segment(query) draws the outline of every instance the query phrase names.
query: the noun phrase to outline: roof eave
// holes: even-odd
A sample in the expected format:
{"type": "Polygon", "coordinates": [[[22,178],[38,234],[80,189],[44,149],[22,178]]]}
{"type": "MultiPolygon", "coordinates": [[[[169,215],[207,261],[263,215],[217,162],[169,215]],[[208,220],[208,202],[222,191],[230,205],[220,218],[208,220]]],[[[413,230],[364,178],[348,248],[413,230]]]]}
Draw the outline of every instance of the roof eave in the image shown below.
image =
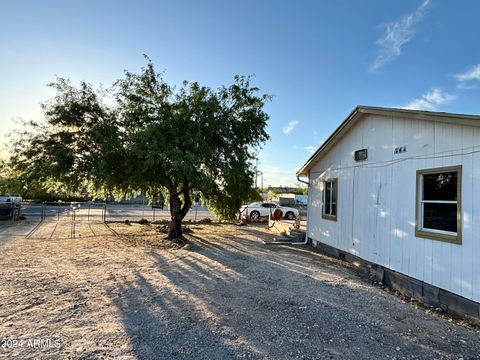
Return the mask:
{"type": "Polygon", "coordinates": [[[459,114],[440,112],[435,112],[415,110],[394,108],[386,108],[370,106],[357,106],[340,125],[312,155],[297,172],[296,175],[304,177],[308,176],[309,171],[313,164],[318,161],[321,154],[334,144],[339,136],[347,131],[354,124],[356,119],[362,114],[366,114],[390,116],[404,116],[418,120],[434,121],[448,123],[454,123],[460,125],[474,126],[479,127],[480,125],[480,116],[476,115],[459,114]]]}
{"type": "Polygon", "coordinates": [[[362,112],[360,106],[357,106],[347,117],[340,125],[329,137],[310,157],[301,168],[297,171],[296,175],[305,177],[308,176],[308,172],[311,166],[317,160],[317,156],[322,152],[328,147],[330,146],[340,132],[345,130],[352,122],[355,117],[362,112]]]}

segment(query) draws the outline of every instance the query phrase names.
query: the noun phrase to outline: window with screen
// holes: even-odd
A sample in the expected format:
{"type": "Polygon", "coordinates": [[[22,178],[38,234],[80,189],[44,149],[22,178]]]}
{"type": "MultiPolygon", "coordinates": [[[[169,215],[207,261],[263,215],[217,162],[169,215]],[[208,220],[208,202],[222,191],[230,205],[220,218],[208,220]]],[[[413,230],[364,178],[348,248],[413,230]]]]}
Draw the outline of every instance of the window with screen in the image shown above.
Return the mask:
{"type": "Polygon", "coordinates": [[[416,224],[416,236],[438,240],[457,243],[461,243],[461,166],[450,167],[422,170],[417,171],[417,201],[416,224]]]}
{"type": "Polygon", "coordinates": [[[333,220],[337,220],[337,209],[338,187],[338,183],[337,179],[329,179],[324,182],[323,200],[323,204],[322,217],[326,219],[333,220]]]}

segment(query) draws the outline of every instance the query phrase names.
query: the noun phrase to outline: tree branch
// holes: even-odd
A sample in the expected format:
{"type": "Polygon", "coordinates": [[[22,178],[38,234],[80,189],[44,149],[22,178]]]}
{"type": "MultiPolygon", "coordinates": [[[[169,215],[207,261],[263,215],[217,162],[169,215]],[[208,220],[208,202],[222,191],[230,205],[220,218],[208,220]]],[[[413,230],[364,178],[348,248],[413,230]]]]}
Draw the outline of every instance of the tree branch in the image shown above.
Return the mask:
{"type": "Polygon", "coordinates": [[[181,192],[184,196],[184,202],[180,212],[182,219],[185,217],[189,210],[192,204],[192,202],[190,196],[190,187],[186,184],[184,184],[181,192]]]}

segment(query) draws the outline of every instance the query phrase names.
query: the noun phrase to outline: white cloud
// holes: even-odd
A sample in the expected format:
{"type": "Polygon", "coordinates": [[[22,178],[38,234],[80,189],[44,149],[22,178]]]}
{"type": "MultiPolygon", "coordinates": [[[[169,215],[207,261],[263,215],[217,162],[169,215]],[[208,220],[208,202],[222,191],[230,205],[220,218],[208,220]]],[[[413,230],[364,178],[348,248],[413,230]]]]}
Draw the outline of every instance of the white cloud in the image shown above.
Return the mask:
{"type": "Polygon", "coordinates": [[[474,88],[477,86],[474,82],[480,81],[480,64],[479,64],[472,66],[468,69],[465,72],[454,75],[458,82],[457,86],[458,88],[466,90],[474,88]]]}
{"type": "Polygon", "coordinates": [[[421,96],[421,98],[415,99],[411,101],[403,107],[407,109],[424,110],[433,111],[437,110],[439,106],[447,104],[456,98],[455,96],[448,93],[438,88],[434,88],[421,96]]]}
{"type": "Polygon", "coordinates": [[[464,73],[456,74],[455,77],[456,77],[458,81],[480,80],[480,64],[476,64],[478,65],[473,66],[465,72],[464,73]]]}
{"type": "Polygon", "coordinates": [[[382,25],[385,29],[385,34],[375,42],[378,47],[377,56],[369,68],[372,73],[384,65],[390,62],[401,55],[402,47],[411,40],[415,32],[415,27],[421,20],[424,16],[432,0],[425,0],[414,12],[407,15],[398,20],[382,25]]]}
{"type": "Polygon", "coordinates": [[[291,121],[285,126],[284,126],[282,130],[285,135],[287,135],[291,133],[297,125],[300,122],[296,121],[291,121]]]}
{"type": "Polygon", "coordinates": [[[277,166],[263,166],[262,170],[264,177],[264,185],[265,189],[268,185],[275,186],[280,186],[278,185],[287,186],[291,186],[295,185],[296,181],[295,171],[291,169],[286,169],[282,168],[282,169],[277,166]]]}
{"type": "Polygon", "coordinates": [[[317,147],[313,146],[305,146],[307,147],[302,148],[306,151],[312,154],[316,151],[317,147]]]}

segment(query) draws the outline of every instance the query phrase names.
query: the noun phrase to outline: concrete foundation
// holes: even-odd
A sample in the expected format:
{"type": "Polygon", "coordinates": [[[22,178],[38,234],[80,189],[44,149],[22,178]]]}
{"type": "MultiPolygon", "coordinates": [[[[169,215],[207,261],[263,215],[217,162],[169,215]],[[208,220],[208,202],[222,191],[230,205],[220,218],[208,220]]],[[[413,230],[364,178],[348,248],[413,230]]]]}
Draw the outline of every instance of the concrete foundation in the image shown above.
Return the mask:
{"type": "Polygon", "coordinates": [[[471,300],[424,282],[384,267],[380,265],[364,260],[356,256],[320,242],[309,239],[309,242],[314,250],[329,256],[337,258],[350,263],[354,263],[356,268],[361,272],[373,277],[379,282],[393,289],[398,291],[404,295],[415,299],[432,306],[439,308],[457,318],[466,319],[480,326],[480,304],[471,300]]]}

